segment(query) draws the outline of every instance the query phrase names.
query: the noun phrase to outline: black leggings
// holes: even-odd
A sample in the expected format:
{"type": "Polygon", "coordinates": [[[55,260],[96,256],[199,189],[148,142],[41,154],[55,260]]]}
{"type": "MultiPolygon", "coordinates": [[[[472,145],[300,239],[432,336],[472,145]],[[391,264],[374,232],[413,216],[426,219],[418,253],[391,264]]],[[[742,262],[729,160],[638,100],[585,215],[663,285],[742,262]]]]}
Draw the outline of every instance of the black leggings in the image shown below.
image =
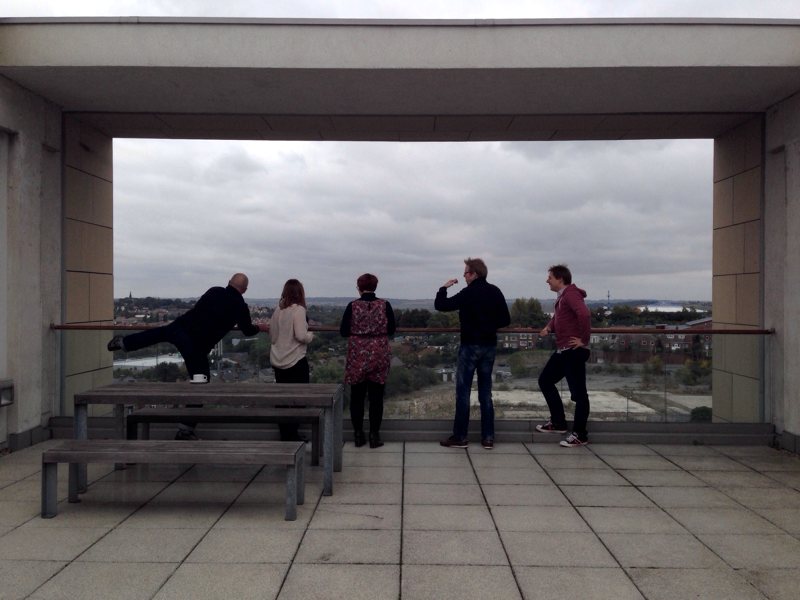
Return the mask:
{"type": "MultiPolygon", "coordinates": [[[[285,369],[273,368],[276,383],[309,383],[310,379],[310,373],[309,364],[306,357],[304,357],[291,367],[285,369]]],[[[291,441],[299,439],[298,429],[300,425],[289,423],[278,424],[281,440],[286,441],[291,441]]]]}
{"type": "Polygon", "coordinates": [[[365,398],[369,396],[369,429],[371,434],[377,434],[380,430],[383,414],[383,400],[385,385],[369,381],[351,385],[350,409],[351,417],[351,421],[354,431],[363,431],[363,427],[365,398]]]}

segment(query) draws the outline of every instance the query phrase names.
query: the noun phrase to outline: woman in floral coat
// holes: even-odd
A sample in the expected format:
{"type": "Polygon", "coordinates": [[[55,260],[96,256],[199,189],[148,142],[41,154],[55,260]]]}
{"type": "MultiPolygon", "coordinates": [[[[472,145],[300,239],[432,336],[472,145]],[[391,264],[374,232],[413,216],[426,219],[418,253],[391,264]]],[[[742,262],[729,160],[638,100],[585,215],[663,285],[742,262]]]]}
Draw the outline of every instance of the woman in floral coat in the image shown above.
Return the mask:
{"type": "Polygon", "coordinates": [[[345,372],[345,383],[351,385],[350,411],[354,434],[355,446],[360,447],[366,443],[363,428],[365,398],[369,397],[369,444],[372,449],[383,445],[379,433],[382,420],[385,383],[389,373],[391,354],[388,337],[394,334],[396,326],[393,309],[388,301],[377,298],[375,294],[379,278],[366,272],[357,279],[357,288],[361,298],[348,303],[339,328],[341,335],[349,338],[345,372]]]}

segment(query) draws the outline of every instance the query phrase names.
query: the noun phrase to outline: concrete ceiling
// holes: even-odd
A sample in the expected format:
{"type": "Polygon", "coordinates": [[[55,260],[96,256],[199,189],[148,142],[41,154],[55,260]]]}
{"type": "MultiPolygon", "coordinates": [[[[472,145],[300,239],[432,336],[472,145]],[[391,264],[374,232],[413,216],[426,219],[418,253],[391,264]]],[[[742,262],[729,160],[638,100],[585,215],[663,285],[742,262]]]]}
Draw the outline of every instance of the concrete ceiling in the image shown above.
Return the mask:
{"type": "Polygon", "coordinates": [[[257,139],[447,141],[683,138],[714,137],[800,90],[800,21],[676,20],[644,21],[325,21],[157,19],[0,19],[0,74],[37,93],[114,137],[257,139]]]}

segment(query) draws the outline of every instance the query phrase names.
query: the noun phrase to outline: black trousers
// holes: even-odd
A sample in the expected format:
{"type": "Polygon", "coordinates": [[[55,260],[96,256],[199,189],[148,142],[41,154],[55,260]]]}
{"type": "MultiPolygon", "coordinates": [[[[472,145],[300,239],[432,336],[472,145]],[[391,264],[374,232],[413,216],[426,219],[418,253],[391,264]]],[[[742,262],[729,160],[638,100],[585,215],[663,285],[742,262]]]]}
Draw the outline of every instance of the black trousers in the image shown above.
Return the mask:
{"type": "Polygon", "coordinates": [[[363,431],[363,426],[365,402],[365,398],[369,397],[369,430],[371,434],[375,434],[379,433],[382,421],[383,413],[383,398],[386,385],[369,381],[359,383],[351,385],[350,406],[351,421],[354,431],[358,432],[363,431]]]}
{"type": "MultiPolygon", "coordinates": [[[[281,369],[273,367],[276,383],[310,383],[310,373],[309,364],[306,357],[304,357],[294,365],[286,369],[281,369]]],[[[298,428],[299,424],[279,424],[280,438],[284,441],[294,441],[299,439],[298,428]]]]}
{"type": "Polygon", "coordinates": [[[588,436],[587,427],[590,406],[586,384],[586,364],[590,355],[589,349],[582,347],[563,351],[552,354],[539,376],[538,383],[548,405],[553,425],[560,429],[566,429],[566,419],[562,400],[556,385],[561,379],[566,378],[572,401],[576,404],[572,431],[582,440],[586,440],[588,436]]]}

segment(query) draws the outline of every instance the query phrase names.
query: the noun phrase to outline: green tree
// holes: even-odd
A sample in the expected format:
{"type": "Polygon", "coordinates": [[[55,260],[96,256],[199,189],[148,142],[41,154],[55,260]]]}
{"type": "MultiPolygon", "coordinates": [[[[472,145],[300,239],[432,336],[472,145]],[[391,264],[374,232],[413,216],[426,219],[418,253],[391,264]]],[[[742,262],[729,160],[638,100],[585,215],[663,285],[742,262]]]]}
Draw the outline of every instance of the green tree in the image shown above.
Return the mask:
{"type": "Polygon", "coordinates": [[[433,313],[428,320],[427,327],[434,327],[459,328],[460,325],[458,313],[457,311],[444,312],[438,311],[433,313]]]}
{"type": "Polygon", "coordinates": [[[398,327],[416,327],[423,328],[428,326],[428,322],[432,315],[430,311],[423,309],[411,309],[407,310],[399,310],[395,311],[396,322],[398,327]]]}
{"type": "Polygon", "coordinates": [[[517,298],[510,307],[511,322],[511,326],[524,327],[541,328],[548,322],[548,318],[543,311],[540,301],[534,298],[517,298]]]}
{"type": "Polygon", "coordinates": [[[325,363],[315,365],[311,373],[310,379],[311,383],[341,383],[344,378],[344,369],[340,364],[334,361],[329,361],[325,363]]]}

